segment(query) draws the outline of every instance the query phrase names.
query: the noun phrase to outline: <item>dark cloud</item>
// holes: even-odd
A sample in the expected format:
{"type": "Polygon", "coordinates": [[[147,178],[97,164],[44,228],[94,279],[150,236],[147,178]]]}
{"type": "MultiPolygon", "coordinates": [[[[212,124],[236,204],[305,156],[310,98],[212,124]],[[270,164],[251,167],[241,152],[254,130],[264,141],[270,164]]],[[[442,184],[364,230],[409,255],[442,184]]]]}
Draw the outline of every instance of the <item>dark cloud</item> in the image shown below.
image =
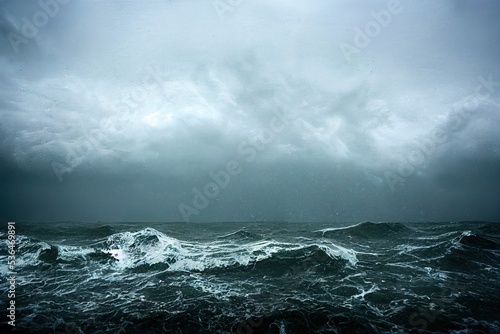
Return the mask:
{"type": "Polygon", "coordinates": [[[497,55],[500,40],[496,1],[482,1],[479,7],[471,1],[415,2],[411,1],[319,2],[313,4],[300,1],[244,1],[220,8],[209,2],[185,1],[42,1],[5,1],[1,2],[0,149],[1,219],[38,220],[137,220],[182,221],[282,220],[313,221],[499,219],[500,153],[498,130],[500,77],[497,55]]]}

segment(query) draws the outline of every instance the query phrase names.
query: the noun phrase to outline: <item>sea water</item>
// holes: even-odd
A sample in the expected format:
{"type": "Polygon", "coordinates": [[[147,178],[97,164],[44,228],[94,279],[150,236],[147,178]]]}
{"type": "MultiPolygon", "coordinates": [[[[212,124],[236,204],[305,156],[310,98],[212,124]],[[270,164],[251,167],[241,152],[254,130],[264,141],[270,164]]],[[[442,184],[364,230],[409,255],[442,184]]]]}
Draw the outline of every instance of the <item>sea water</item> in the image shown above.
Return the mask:
{"type": "Polygon", "coordinates": [[[7,323],[8,260],[7,223],[1,229],[0,260],[3,316],[1,330],[35,333],[343,333],[500,333],[500,224],[486,222],[378,223],[366,222],[346,224],[330,223],[239,222],[191,224],[181,223],[104,223],[100,222],[28,223],[16,222],[16,247],[15,328],[7,323]]]}

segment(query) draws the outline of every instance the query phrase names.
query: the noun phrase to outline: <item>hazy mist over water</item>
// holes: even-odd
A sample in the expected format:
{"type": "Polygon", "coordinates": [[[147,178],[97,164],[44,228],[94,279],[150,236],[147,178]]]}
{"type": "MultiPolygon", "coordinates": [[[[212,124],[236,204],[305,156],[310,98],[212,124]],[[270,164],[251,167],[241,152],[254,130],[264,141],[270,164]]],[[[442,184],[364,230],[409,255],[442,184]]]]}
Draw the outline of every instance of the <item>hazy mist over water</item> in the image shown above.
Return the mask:
{"type": "Polygon", "coordinates": [[[496,1],[152,1],[6,1],[0,1],[0,219],[43,221],[269,221],[421,221],[500,220],[500,66],[500,3],[496,1]]]}

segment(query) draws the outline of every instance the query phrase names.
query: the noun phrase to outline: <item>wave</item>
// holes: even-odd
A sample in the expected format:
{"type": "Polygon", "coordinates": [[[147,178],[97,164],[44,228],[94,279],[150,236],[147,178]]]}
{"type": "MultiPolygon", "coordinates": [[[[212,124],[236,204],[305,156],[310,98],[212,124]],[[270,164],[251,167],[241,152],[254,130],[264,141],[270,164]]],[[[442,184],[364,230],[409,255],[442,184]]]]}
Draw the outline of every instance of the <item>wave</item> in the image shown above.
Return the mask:
{"type": "Polygon", "coordinates": [[[462,245],[471,247],[479,249],[490,250],[500,250],[500,242],[492,237],[485,236],[474,234],[468,234],[462,236],[458,242],[462,245]]]}
{"type": "Polygon", "coordinates": [[[303,258],[310,256],[317,258],[328,258],[335,261],[341,259],[353,264],[357,261],[354,251],[333,244],[327,245],[312,245],[297,243],[287,243],[270,240],[249,241],[245,243],[235,242],[242,238],[247,239],[255,239],[256,235],[242,231],[223,236],[217,240],[209,243],[194,243],[182,241],[167,236],[151,227],[137,232],[129,232],[114,234],[107,239],[107,247],[102,251],[110,254],[117,259],[117,265],[124,268],[132,268],[144,265],[152,265],[160,263],[168,264],[168,271],[202,271],[215,268],[221,268],[254,266],[259,263],[259,267],[268,264],[282,264],[293,263],[303,258]],[[229,242],[225,240],[231,238],[229,242]],[[318,252],[322,254],[318,257],[318,252]]]}
{"type": "Polygon", "coordinates": [[[496,264],[498,260],[500,246],[494,237],[477,234],[475,234],[470,231],[452,231],[438,236],[417,238],[421,243],[418,245],[400,245],[394,248],[401,255],[409,255],[420,261],[434,266],[450,272],[463,273],[474,271],[490,270],[492,266],[496,264]]]}
{"type": "Polygon", "coordinates": [[[386,238],[389,236],[400,234],[404,234],[413,231],[413,230],[402,223],[383,223],[363,222],[358,224],[350,226],[338,228],[328,228],[320,230],[315,231],[315,233],[320,233],[324,237],[333,237],[343,235],[354,236],[364,238],[386,238]]]}
{"type": "Polygon", "coordinates": [[[175,272],[197,272],[220,268],[226,269],[248,267],[269,270],[274,267],[287,268],[299,268],[305,270],[319,266],[323,268],[337,268],[345,264],[353,265],[357,264],[356,251],[327,242],[318,243],[306,238],[294,243],[279,242],[274,240],[264,240],[256,234],[240,231],[222,236],[211,242],[189,242],[176,239],[149,227],[135,232],[122,232],[113,234],[95,244],[95,247],[56,245],[45,242],[27,238],[23,239],[20,256],[24,260],[19,262],[19,266],[53,265],[79,265],[83,262],[106,266],[111,269],[145,272],[151,270],[161,270],[175,272]]]}
{"type": "Polygon", "coordinates": [[[232,240],[262,240],[263,238],[261,235],[243,230],[239,230],[222,236],[217,237],[217,239],[232,240]]]}
{"type": "MultiPolygon", "coordinates": [[[[17,259],[24,309],[35,316],[20,318],[19,327],[33,332],[64,331],[59,319],[75,323],[83,332],[94,333],[122,332],[153,331],[212,333],[253,333],[418,332],[420,326],[413,325],[410,319],[424,320],[429,313],[435,320],[426,322],[428,332],[456,328],[458,323],[462,331],[498,332],[497,309],[499,240],[496,226],[485,229],[482,223],[447,224],[446,228],[430,223],[376,223],[367,222],[343,228],[315,231],[318,225],[290,226],[288,232],[277,225],[272,234],[267,226],[257,225],[246,228],[234,224],[221,231],[190,239],[178,237],[177,226],[149,225],[158,229],[128,224],[105,227],[94,233],[83,233],[79,236],[54,224],[49,228],[40,224],[36,233],[28,236],[19,234],[17,259]],[[90,311],[93,319],[87,320],[90,311]]],[[[0,273],[5,269],[7,250],[6,234],[0,236],[0,273]]],[[[181,232],[192,234],[191,228],[181,224],[181,232]]],[[[3,280],[2,289],[7,290],[7,280],[3,280]]]]}

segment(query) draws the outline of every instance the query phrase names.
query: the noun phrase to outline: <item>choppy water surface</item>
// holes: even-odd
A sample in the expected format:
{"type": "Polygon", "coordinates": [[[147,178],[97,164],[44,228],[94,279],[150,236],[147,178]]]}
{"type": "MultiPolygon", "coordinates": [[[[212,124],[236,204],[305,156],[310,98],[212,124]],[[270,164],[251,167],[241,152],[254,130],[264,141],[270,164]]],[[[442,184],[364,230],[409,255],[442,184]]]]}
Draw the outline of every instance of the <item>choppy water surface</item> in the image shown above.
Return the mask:
{"type": "MultiPolygon", "coordinates": [[[[16,330],[20,332],[49,333],[376,333],[435,332],[474,333],[500,333],[500,256],[500,224],[484,222],[438,223],[378,223],[364,222],[352,225],[328,223],[216,223],[209,224],[135,223],[16,223],[17,247],[16,330]]],[[[1,236],[2,291],[7,291],[7,232],[4,225],[1,236]]],[[[2,329],[11,329],[3,319],[2,329]]],[[[6,309],[6,298],[2,298],[2,309],[6,309]]]]}

